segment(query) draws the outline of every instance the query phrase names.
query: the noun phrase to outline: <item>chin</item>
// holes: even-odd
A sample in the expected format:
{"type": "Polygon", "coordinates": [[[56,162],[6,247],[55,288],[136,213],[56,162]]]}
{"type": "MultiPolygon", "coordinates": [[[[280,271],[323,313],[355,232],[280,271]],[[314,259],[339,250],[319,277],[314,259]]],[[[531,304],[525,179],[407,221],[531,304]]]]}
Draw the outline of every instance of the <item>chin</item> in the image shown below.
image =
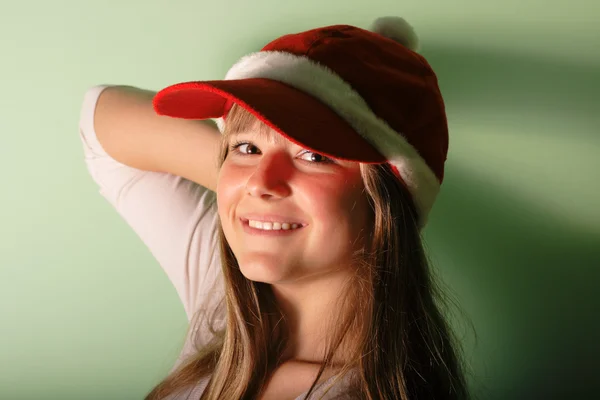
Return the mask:
{"type": "Polygon", "coordinates": [[[282,263],[269,260],[251,259],[253,260],[245,260],[242,262],[238,262],[242,274],[249,280],[257,282],[269,283],[269,284],[278,282],[287,278],[286,268],[283,267],[282,263]]]}

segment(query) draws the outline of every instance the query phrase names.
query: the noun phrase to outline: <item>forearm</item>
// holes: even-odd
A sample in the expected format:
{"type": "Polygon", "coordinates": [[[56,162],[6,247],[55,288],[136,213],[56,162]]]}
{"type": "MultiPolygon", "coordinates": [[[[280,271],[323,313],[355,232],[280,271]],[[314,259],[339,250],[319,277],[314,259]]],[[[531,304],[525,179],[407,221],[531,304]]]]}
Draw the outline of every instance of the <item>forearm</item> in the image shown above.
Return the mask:
{"type": "Polygon", "coordinates": [[[218,157],[220,142],[220,135],[215,125],[209,120],[188,120],[157,115],[153,109],[152,102],[155,92],[129,86],[116,86],[105,89],[99,97],[94,116],[94,126],[98,140],[108,154],[119,162],[132,167],[144,170],[170,173],[184,177],[215,191],[218,168],[218,157]]]}

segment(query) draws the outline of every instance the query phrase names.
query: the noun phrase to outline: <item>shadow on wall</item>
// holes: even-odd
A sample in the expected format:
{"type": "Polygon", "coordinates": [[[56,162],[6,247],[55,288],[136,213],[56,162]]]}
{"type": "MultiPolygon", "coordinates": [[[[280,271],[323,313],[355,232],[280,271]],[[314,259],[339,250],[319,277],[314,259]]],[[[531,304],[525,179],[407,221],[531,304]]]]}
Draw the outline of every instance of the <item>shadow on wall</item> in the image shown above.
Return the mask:
{"type": "MultiPolygon", "coordinates": [[[[566,222],[525,203],[516,195],[498,187],[466,169],[449,163],[443,189],[426,233],[426,244],[434,250],[442,249],[443,257],[436,263],[451,286],[456,281],[463,306],[472,319],[479,336],[472,360],[474,367],[473,390],[479,399],[593,399],[600,393],[599,365],[600,355],[600,237],[566,222]],[[446,263],[446,254],[452,262],[446,263]]],[[[515,122],[528,113],[534,113],[535,119],[558,115],[591,129],[565,132],[558,129],[547,133],[569,135],[570,140],[597,143],[592,125],[598,126],[600,77],[600,68],[574,65],[573,60],[549,62],[526,57],[471,50],[429,47],[423,53],[437,73],[448,108],[467,116],[470,112],[503,113],[515,122]]],[[[594,188],[583,187],[572,196],[584,196],[594,188]]],[[[568,154],[562,161],[568,169],[568,161],[577,159],[577,154],[568,154]]],[[[593,172],[573,170],[573,174],[593,172]]]]}

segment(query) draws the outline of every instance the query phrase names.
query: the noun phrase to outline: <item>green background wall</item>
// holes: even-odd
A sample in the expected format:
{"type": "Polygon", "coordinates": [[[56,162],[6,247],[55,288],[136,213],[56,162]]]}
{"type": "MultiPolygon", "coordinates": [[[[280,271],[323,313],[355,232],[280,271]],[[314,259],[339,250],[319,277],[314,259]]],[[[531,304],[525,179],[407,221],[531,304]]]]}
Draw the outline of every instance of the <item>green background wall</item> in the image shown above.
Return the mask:
{"type": "Polygon", "coordinates": [[[413,24],[422,41],[422,51],[437,72],[447,105],[451,140],[446,179],[426,235],[431,258],[475,325],[477,339],[464,327],[460,329],[472,367],[471,387],[483,399],[591,398],[598,393],[600,246],[600,186],[596,180],[600,171],[600,42],[599,5],[593,0],[549,1],[414,0],[204,1],[108,0],[102,1],[27,1],[0,4],[0,34],[2,94],[0,98],[0,175],[0,399],[139,399],[169,371],[182,344],[187,322],[174,289],[145,246],[99,194],[84,165],[77,123],[85,89],[99,83],[126,84],[155,90],[183,80],[222,78],[232,63],[279,35],[340,22],[366,27],[378,16],[400,15],[413,24]]]}

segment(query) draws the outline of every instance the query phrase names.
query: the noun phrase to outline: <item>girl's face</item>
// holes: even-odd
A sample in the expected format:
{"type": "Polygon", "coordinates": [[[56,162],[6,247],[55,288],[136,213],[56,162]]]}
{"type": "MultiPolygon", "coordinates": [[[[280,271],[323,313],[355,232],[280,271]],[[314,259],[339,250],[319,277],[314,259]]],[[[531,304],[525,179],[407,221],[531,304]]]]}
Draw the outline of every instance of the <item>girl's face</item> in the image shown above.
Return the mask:
{"type": "Polygon", "coordinates": [[[227,137],[229,145],[228,154],[220,170],[217,188],[218,210],[224,233],[244,276],[250,280],[268,283],[287,283],[311,280],[333,273],[348,271],[351,266],[353,253],[364,247],[369,215],[369,207],[358,163],[330,159],[296,145],[274,131],[269,134],[263,134],[250,130],[227,137]]]}

